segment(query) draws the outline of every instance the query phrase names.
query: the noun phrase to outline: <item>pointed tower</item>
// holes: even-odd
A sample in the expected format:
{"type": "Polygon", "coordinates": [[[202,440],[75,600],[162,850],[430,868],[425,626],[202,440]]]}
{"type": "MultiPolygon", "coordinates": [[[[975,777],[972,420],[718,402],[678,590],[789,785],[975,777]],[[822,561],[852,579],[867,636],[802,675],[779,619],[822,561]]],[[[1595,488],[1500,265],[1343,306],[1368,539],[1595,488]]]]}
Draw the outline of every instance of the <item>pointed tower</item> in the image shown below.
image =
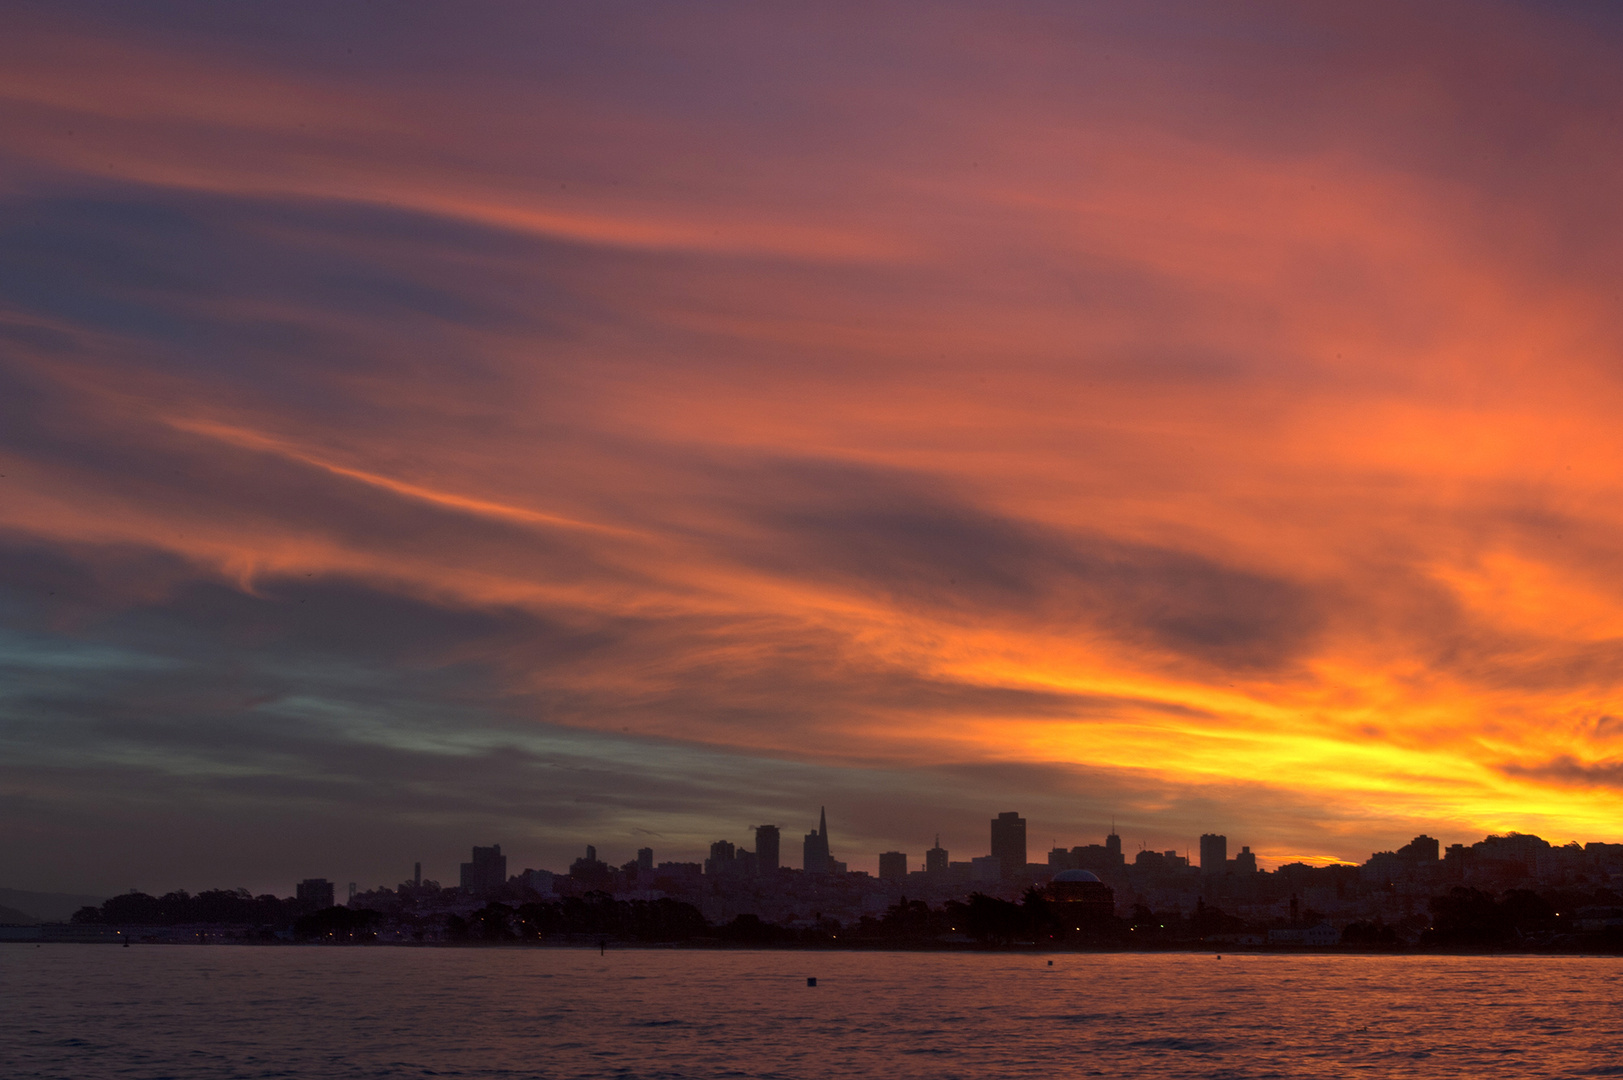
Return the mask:
{"type": "Polygon", "coordinates": [[[820,818],[818,828],[805,836],[803,851],[803,868],[807,874],[827,874],[832,870],[826,819],[826,808],[820,808],[820,818]]]}

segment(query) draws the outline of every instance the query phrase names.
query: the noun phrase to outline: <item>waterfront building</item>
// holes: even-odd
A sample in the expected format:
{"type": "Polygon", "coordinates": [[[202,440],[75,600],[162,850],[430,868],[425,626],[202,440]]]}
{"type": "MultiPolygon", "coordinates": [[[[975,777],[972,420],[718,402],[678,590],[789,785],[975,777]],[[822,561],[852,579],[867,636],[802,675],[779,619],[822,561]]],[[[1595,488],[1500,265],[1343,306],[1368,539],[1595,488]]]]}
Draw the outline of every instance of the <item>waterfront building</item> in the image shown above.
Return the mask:
{"type": "Polygon", "coordinates": [[[1059,925],[1079,929],[1098,924],[1114,916],[1114,891],[1090,871],[1081,869],[1069,869],[1058,872],[1049,883],[1044,892],[1059,925]]]}

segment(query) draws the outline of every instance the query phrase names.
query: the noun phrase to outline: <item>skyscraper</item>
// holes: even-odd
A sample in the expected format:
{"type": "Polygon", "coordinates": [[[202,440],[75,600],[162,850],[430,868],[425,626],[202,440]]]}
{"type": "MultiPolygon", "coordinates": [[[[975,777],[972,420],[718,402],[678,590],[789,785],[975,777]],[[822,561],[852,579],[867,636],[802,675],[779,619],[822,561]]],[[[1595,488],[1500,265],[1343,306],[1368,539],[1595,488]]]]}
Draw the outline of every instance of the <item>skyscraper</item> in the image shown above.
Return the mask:
{"type": "Polygon", "coordinates": [[[925,870],[929,873],[944,873],[948,868],[949,862],[948,851],[940,846],[938,833],[935,840],[935,846],[927,851],[925,857],[925,870]]]}
{"type": "Polygon", "coordinates": [[[774,873],[780,866],[780,828],[775,825],[762,825],[756,827],[756,847],[757,873],[763,875],[774,873]]]}
{"type": "Polygon", "coordinates": [[[1203,873],[1220,873],[1225,869],[1227,861],[1227,841],[1225,835],[1215,834],[1203,834],[1199,840],[1200,858],[1200,867],[1203,873]]]}
{"type": "Polygon", "coordinates": [[[1112,832],[1106,837],[1105,846],[1106,850],[1110,857],[1113,866],[1121,866],[1125,863],[1120,836],[1116,833],[1112,821],[1112,832]]]}
{"type": "Polygon", "coordinates": [[[639,874],[644,873],[652,873],[654,867],[653,850],[647,847],[637,849],[636,863],[639,874]]]}
{"type": "Polygon", "coordinates": [[[460,884],[463,889],[482,894],[497,890],[507,881],[506,857],[502,855],[500,845],[493,845],[489,847],[472,847],[472,861],[460,864],[460,884]]]}
{"type": "Polygon", "coordinates": [[[832,865],[826,821],[826,808],[820,808],[820,820],[818,828],[805,836],[803,851],[803,868],[806,873],[815,874],[826,874],[831,872],[832,865]]]}
{"type": "Polygon", "coordinates": [[[991,856],[998,860],[1002,868],[1002,874],[1005,879],[1013,878],[1023,872],[1027,863],[1026,822],[1016,811],[999,814],[991,823],[991,856]]]}
{"type": "Polygon", "coordinates": [[[904,882],[907,875],[907,854],[899,852],[884,852],[879,855],[879,880],[895,882],[904,882]]]}

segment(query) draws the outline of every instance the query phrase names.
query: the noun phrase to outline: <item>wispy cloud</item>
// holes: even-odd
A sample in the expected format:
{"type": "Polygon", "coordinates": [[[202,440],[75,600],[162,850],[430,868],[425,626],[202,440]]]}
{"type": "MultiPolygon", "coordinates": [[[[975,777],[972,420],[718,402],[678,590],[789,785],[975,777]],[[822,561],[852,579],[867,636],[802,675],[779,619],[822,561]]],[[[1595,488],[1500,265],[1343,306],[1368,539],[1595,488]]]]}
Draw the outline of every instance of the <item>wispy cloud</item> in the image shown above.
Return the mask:
{"type": "Polygon", "coordinates": [[[233,835],[272,844],[276,873],[294,874],[301,844],[381,876],[429,833],[441,856],[508,822],[538,858],[658,833],[677,855],[758,816],[791,823],[801,804],[848,799],[853,845],[917,847],[870,821],[982,843],[976,821],[1023,798],[1038,833],[1095,830],[1114,807],[1160,847],[1216,824],[1261,852],[1357,858],[1414,826],[1609,838],[1623,803],[1614,778],[1623,650],[1617,293],[1620,27],[1598,11],[1493,4],[1385,11],[1194,3],[1160,11],[961,5],[774,12],[745,5],[629,13],[562,5],[386,18],[304,4],[214,12],[92,3],[11,5],[0,19],[0,614],[9,861],[46,886],[109,885],[41,852],[80,851],[101,864],[176,820],[210,820],[210,844],[172,842],[159,862],[202,884],[233,835]],[[353,836],[315,824],[349,815],[353,836]]]}

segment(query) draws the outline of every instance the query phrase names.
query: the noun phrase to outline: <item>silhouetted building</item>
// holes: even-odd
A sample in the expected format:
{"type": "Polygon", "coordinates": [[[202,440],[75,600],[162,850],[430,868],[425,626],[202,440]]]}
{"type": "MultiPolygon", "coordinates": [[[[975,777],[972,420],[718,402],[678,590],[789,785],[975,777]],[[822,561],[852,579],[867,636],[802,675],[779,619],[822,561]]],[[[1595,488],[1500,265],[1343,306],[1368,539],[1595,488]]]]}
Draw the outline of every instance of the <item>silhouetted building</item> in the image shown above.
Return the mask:
{"type": "Polygon", "coordinates": [[[1166,872],[1182,870],[1188,868],[1188,860],[1173,850],[1158,852],[1150,850],[1141,850],[1135,854],[1134,867],[1153,872],[1166,872]]]}
{"type": "Polygon", "coordinates": [[[334,884],[325,879],[305,879],[296,885],[296,902],[313,910],[320,910],[335,906],[334,893],[334,884]]]}
{"type": "Polygon", "coordinates": [[[709,856],[705,862],[705,871],[707,875],[730,872],[734,861],[735,847],[732,843],[722,840],[711,843],[709,856]]]}
{"type": "Polygon", "coordinates": [[[1248,846],[1242,846],[1241,850],[1234,859],[1234,869],[1241,874],[1255,874],[1258,870],[1256,856],[1248,846]]]}
{"type": "Polygon", "coordinates": [[[482,894],[498,890],[507,881],[506,858],[501,852],[500,845],[493,845],[489,847],[472,847],[472,861],[460,864],[460,882],[463,889],[482,894]]]}
{"type": "Polygon", "coordinates": [[[414,886],[420,887],[422,883],[421,866],[420,861],[414,864],[414,871],[413,882],[414,886]]]}
{"type": "Polygon", "coordinates": [[[803,869],[807,874],[827,874],[833,871],[833,861],[830,850],[826,820],[826,808],[821,808],[820,819],[818,829],[806,835],[803,848],[803,869]]]}
{"type": "Polygon", "coordinates": [[[1098,872],[1112,871],[1121,868],[1124,864],[1120,837],[1113,832],[1106,838],[1105,844],[1080,845],[1071,849],[1070,867],[1098,872]]]}
{"type": "Polygon", "coordinates": [[[1399,857],[1416,864],[1436,864],[1440,858],[1440,845],[1438,840],[1422,833],[1396,852],[1399,857]]]}
{"type": "Polygon", "coordinates": [[[927,851],[925,857],[925,869],[927,873],[937,874],[947,872],[949,865],[949,858],[948,851],[940,846],[938,833],[935,842],[935,846],[927,851]]]}
{"type": "Polygon", "coordinates": [[[1002,867],[1002,877],[1006,879],[1013,878],[1025,871],[1027,859],[1026,822],[1017,812],[1003,812],[991,821],[991,855],[998,860],[1002,867]]]}
{"type": "Polygon", "coordinates": [[[995,883],[1001,881],[1004,876],[1004,865],[1001,859],[995,855],[973,857],[970,861],[970,874],[971,880],[977,883],[995,883]]]}
{"type": "Polygon", "coordinates": [[[657,865],[654,872],[655,887],[667,891],[691,891],[699,887],[702,881],[703,867],[700,863],[665,862],[657,865]]]}
{"type": "Polygon", "coordinates": [[[653,851],[651,848],[645,847],[637,850],[636,863],[639,873],[652,873],[654,868],[653,851]]]}
{"type": "Polygon", "coordinates": [[[587,890],[609,890],[613,883],[613,871],[606,863],[598,859],[595,846],[587,845],[585,857],[574,861],[570,867],[568,877],[587,890]]]}
{"type": "Polygon", "coordinates": [[[780,828],[776,825],[761,825],[756,827],[756,845],[755,849],[757,872],[763,875],[775,873],[780,868],[780,828]]]}
{"type": "Polygon", "coordinates": [[[1114,892],[1090,871],[1081,869],[1067,869],[1056,874],[1044,891],[1058,926],[1081,930],[1114,916],[1114,892]]]}
{"type": "Polygon", "coordinates": [[[1225,835],[1217,834],[1204,834],[1199,838],[1200,869],[1207,874],[1220,873],[1226,869],[1227,859],[1227,840],[1225,835]]]}
{"type": "Polygon", "coordinates": [[[907,856],[904,852],[883,852],[879,856],[879,878],[883,880],[897,882],[905,881],[908,872],[907,867],[907,856]]]}

